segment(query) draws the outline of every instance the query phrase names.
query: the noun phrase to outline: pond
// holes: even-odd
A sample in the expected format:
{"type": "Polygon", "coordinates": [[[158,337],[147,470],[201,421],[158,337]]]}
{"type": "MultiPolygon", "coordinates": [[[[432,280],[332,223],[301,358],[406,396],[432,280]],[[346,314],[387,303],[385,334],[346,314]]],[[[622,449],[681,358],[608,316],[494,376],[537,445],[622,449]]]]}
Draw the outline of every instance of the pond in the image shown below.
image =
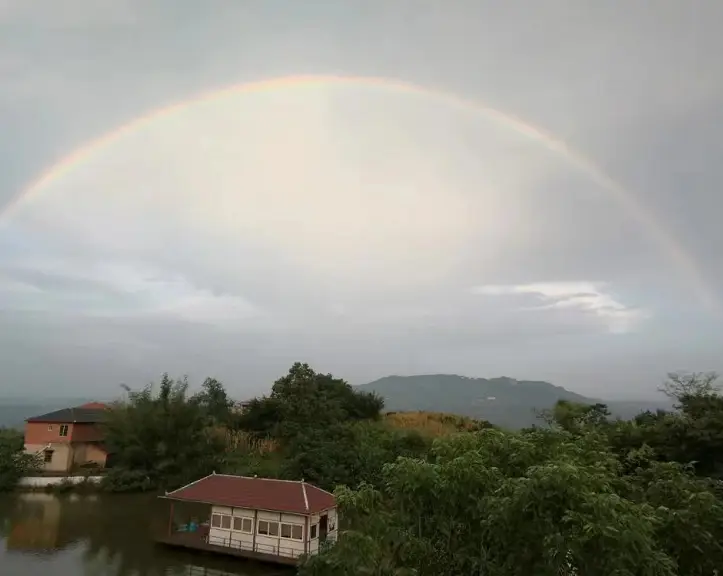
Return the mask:
{"type": "Polygon", "coordinates": [[[185,552],[155,544],[152,537],[168,520],[167,505],[153,496],[143,495],[55,495],[43,493],[0,494],[0,574],[16,576],[159,576],[293,576],[294,570],[224,556],[185,552]]]}

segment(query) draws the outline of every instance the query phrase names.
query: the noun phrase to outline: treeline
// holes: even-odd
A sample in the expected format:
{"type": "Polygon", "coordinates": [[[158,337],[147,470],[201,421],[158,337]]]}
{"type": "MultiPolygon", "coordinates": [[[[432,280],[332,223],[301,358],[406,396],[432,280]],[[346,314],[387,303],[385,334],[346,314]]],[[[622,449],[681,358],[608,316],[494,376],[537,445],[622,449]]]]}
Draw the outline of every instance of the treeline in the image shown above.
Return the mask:
{"type": "Polygon", "coordinates": [[[294,479],[303,478],[331,491],[338,485],[355,485],[360,478],[378,482],[384,464],[400,457],[424,457],[431,445],[431,440],[418,432],[384,425],[381,421],[382,399],[373,394],[357,391],[342,379],[317,373],[306,364],[296,362],[285,376],[275,382],[269,395],[255,399],[242,411],[236,408],[220,382],[210,379],[203,383],[201,392],[190,396],[186,379],[174,380],[165,375],[158,386],[151,385],[139,391],[128,391],[127,399],[112,406],[105,424],[105,441],[114,463],[104,478],[103,487],[112,491],[171,489],[213,472],[294,479]]]}

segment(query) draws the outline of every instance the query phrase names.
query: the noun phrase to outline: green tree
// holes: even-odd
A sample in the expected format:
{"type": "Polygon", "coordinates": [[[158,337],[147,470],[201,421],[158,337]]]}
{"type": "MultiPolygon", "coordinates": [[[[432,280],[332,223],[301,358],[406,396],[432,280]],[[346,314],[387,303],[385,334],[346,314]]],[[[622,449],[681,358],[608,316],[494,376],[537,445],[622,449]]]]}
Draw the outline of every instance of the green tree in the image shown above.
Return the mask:
{"type": "Polygon", "coordinates": [[[292,366],[287,374],[274,383],[270,396],[252,401],[240,419],[241,428],[260,435],[268,435],[284,440],[292,438],[309,430],[327,427],[339,422],[351,420],[378,419],[383,406],[383,400],[374,394],[355,391],[348,383],[329,374],[317,374],[309,365],[297,362],[292,366]]]}
{"type": "Polygon", "coordinates": [[[202,385],[202,390],[192,397],[192,401],[197,402],[204,412],[209,420],[209,424],[217,426],[226,426],[231,424],[233,415],[232,411],[233,403],[229,397],[222,383],[214,378],[206,378],[202,385]]]}
{"type": "Polygon", "coordinates": [[[36,471],[40,465],[39,457],[35,455],[24,453],[24,438],[22,432],[14,429],[0,428],[0,491],[6,491],[14,489],[21,478],[36,471]]]}
{"type": "MultiPolygon", "coordinates": [[[[436,440],[430,461],[402,458],[385,466],[380,488],[364,485],[358,490],[338,490],[341,512],[348,524],[337,545],[306,562],[300,572],[308,576],[359,574],[437,576],[467,574],[518,576],[599,575],[616,574],[670,576],[680,573],[678,567],[695,565],[694,533],[676,547],[676,531],[708,529],[716,535],[715,512],[704,518],[698,511],[698,503],[710,502],[712,492],[698,490],[697,480],[681,471],[671,481],[674,487],[666,487],[662,473],[657,474],[655,481],[645,479],[643,473],[630,481],[621,476],[621,466],[602,434],[571,434],[567,432],[539,430],[518,434],[493,430],[436,440]],[[673,505],[690,520],[674,527],[676,515],[663,508],[673,505]]],[[[695,574],[715,574],[707,569],[716,562],[714,537],[700,540],[702,554],[710,553],[713,559],[695,574]]]]}
{"type": "Polygon", "coordinates": [[[116,403],[109,411],[104,425],[106,442],[109,452],[114,455],[114,466],[104,480],[106,487],[111,490],[131,490],[176,487],[211,472],[222,465],[225,451],[225,444],[222,436],[215,433],[209,426],[206,412],[200,403],[189,400],[187,396],[188,384],[186,379],[175,381],[164,374],[156,392],[152,384],[139,391],[129,391],[127,401],[116,403]]]}

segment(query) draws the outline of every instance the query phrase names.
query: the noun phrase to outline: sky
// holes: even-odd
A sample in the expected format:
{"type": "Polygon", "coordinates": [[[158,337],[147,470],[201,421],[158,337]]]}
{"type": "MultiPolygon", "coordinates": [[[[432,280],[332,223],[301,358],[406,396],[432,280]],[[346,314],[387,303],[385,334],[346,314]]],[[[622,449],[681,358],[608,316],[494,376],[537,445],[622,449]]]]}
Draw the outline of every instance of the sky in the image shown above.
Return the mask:
{"type": "Polygon", "coordinates": [[[297,360],[359,384],[390,374],[455,373],[471,376],[547,380],[585,394],[612,399],[652,397],[667,372],[723,370],[723,228],[719,224],[723,203],[723,76],[720,2],[540,0],[377,1],[84,0],[47,1],[0,0],[0,397],[113,397],[123,384],[137,388],[167,372],[200,383],[207,375],[221,379],[236,398],[261,394],[297,360]]]}

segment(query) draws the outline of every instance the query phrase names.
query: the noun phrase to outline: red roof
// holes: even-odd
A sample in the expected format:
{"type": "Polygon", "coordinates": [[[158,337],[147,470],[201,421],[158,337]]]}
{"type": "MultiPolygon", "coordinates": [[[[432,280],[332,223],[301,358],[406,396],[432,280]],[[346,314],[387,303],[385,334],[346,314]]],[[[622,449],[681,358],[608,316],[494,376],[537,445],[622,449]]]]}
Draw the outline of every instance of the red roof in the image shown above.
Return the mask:
{"type": "Polygon", "coordinates": [[[335,498],[333,494],[305,482],[217,474],[213,474],[167,494],[167,498],[177,500],[233,507],[300,514],[309,514],[319,512],[336,506],[335,498]]]}
{"type": "Polygon", "coordinates": [[[104,410],[109,408],[107,404],[98,402],[89,402],[78,407],[78,408],[87,409],[104,410]]]}

